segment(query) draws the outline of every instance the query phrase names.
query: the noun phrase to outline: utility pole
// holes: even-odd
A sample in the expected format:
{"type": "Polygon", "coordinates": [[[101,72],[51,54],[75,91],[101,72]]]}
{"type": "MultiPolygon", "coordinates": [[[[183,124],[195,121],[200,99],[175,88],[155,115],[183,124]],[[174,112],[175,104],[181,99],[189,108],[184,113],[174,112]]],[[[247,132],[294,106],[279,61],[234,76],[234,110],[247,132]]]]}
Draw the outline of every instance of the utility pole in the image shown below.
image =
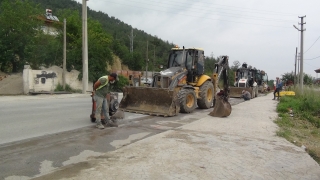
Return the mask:
{"type": "Polygon", "coordinates": [[[82,37],[82,42],[83,46],[82,47],[83,67],[83,79],[82,77],[83,88],[82,93],[85,94],[88,88],[88,46],[87,29],[87,2],[85,2],[89,0],[82,0],[82,37]]]}
{"type": "Polygon", "coordinates": [[[64,41],[63,56],[63,70],[62,77],[63,79],[62,78],[63,82],[63,88],[65,91],[66,83],[66,19],[64,19],[64,41]]]}
{"type": "Polygon", "coordinates": [[[299,71],[300,64],[299,66],[300,62],[300,53],[298,53],[297,62],[298,66],[297,70],[298,70],[297,74],[299,75],[299,78],[297,78],[297,84],[301,84],[299,83],[300,81],[300,69],[299,71]]]}
{"type": "Polygon", "coordinates": [[[294,86],[296,86],[297,79],[296,76],[296,71],[297,57],[297,48],[296,46],[295,60],[295,66],[294,79],[294,86]]]}
{"type": "Polygon", "coordinates": [[[147,83],[147,78],[148,64],[148,40],[147,42],[147,46],[146,59],[146,81],[147,83]]]}
{"type": "MultiPolygon", "coordinates": [[[[135,36],[133,36],[133,29],[132,27],[131,33],[130,37],[128,34],[128,36],[130,40],[130,53],[134,53],[133,52],[133,40],[135,36]]],[[[133,55],[134,54],[132,54],[132,55],[133,55]]]]}
{"type": "Polygon", "coordinates": [[[155,59],[155,44],[154,47],[154,54],[153,63],[153,67],[152,78],[154,76],[154,72],[155,64],[154,65],[155,59]]]}
{"type": "Polygon", "coordinates": [[[303,25],[306,24],[306,22],[305,24],[303,19],[307,16],[303,16],[301,17],[297,17],[301,19],[301,23],[298,24],[301,25],[301,29],[298,29],[294,24],[294,26],[297,30],[301,32],[300,49],[300,90],[303,91],[303,53],[304,55],[303,48],[303,31],[305,31],[307,30],[303,28],[303,25]]]}

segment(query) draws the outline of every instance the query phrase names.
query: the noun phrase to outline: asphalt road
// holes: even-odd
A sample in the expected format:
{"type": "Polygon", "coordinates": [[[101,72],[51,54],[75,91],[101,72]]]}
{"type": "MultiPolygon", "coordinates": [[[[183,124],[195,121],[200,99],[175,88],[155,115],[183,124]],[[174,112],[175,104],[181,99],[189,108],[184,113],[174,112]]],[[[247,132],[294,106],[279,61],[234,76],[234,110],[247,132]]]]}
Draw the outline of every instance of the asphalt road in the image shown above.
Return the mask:
{"type": "MultiPolygon", "coordinates": [[[[118,121],[120,126],[117,128],[107,128],[103,130],[97,129],[90,121],[89,116],[91,112],[91,97],[84,95],[67,96],[61,95],[31,97],[26,98],[16,97],[0,97],[0,138],[0,179],[28,179],[45,174],[56,168],[78,162],[84,161],[91,156],[98,156],[108,151],[112,151],[116,149],[161,132],[169,130],[197,120],[207,115],[213,109],[201,110],[197,108],[195,112],[188,114],[180,114],[174,117],[163,117],[147,116],[138,114],[126,113],[124,119],[118,121]]],[[[230,99],[232,105],[243,102],[243,100],[237,99],[230,99]]]]}

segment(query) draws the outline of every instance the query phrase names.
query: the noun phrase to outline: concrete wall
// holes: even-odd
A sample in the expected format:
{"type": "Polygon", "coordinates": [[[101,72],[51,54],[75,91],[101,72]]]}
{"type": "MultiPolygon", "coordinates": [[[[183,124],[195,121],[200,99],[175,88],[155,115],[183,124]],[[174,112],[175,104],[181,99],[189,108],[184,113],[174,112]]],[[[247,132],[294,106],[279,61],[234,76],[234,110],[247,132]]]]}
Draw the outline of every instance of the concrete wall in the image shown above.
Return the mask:
{"type": "MultiPolygon", "coordinates": [[[[58,84],[62,85],[62,75],[63,71],[62,68],[61,68],[57,66],[53,66],[49,68],[43,68],[40,70],[32,70],[29,65],[25,65],[23,72],[23,90],[24,94],[28,94],[30,92],[50,92],[55,90],[58,84]]],[[[83,86],[81,81],[78,80],[78,76],[80,72],[75,70],[70,71],[72,72],[66,72],[66,84],[68,84],[72,89],[81,90],[83,86]]],[[[92,91],[92,82],[89,82],[88,87],[88,91],[92,91]]]]}

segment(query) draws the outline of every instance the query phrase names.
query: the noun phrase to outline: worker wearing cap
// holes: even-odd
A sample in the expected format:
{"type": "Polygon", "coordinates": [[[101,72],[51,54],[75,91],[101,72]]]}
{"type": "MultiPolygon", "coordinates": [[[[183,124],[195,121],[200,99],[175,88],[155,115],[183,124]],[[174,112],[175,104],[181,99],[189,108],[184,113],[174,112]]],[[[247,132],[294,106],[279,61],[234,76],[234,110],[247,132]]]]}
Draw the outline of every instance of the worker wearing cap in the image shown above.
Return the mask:
{"type": "Polygon", "coordinates": [[[111,127],[115,127],[119,126],[110,120],[109,111],[109,106],[107,101],[106,100],[106,96],[108,100],[108,89],[109,83],[114,83],[117,79],[118,81],[118,77],[116,73],[112,73],[109,75],[103,76],[98,79],[95,83],[93,89],[95,91],[94,96],[94,98],[93,98],[96,104],[95,119],[96,117],[96,127],[100,129],[104,129],[104,126],[102,125],[101,118],[101,112],[103,112],[105,117],[106,122],[106,126],[111,127]]]}
{"type": "Polygon", "coordinates": [[[276,89],[275,90],[273,94],[274,94],[274,96],[273,100],[275,100],[276,96],[276,92],[278,96],[277,99],[278,101],[280,96],[279,93],[281,89],[281,85],[280,82],[281,84],[279,77],[276,77],[275,86],[276,89]]]}
{"type": "Polygon", "coordinates": [[[251,95],[250,92],[243,90],[242,93],[241,98],[242,98],[246,101],[251,99],[251,95]]]}

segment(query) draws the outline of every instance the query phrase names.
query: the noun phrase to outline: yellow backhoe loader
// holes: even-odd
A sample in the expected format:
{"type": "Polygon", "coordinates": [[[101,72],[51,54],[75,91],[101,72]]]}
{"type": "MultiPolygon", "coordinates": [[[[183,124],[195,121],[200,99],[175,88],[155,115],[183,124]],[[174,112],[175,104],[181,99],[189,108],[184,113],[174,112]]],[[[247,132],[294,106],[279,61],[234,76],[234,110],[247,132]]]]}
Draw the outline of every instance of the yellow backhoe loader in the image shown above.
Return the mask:
{"type": "MultiPolygon", "coordinates": [[[[125,87],[122,101],[120,102],[119,109],[130,112],[153,115],[160,116],[176,116],[179,112],[184,113],[191,113],[197,106],[202,109],[206,109],[211,108],[215,97],[214,83],[218,83],[209,76],[204,74],[204,51],[200,48],[188,48],[188,49],[176,47],[171,49],[167,65],[168,69],[154,74],[152,84],[148,87],[125,87]]],[[[228,63],[228,57],[225,55],[224,62],[228,63]]],[[[231,111],[231,105],[230,107],[230,113],[231,111]]]]}

